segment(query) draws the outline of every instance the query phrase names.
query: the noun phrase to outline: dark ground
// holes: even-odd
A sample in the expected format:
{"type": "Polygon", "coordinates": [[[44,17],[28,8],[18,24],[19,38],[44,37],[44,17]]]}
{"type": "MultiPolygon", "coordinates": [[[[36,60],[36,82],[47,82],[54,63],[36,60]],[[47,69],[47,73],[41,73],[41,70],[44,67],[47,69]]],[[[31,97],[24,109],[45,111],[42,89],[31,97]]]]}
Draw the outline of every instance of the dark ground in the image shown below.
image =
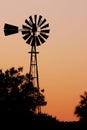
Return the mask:
{"type": "Polygon", "coordinates": [[[46,114],[32,115],[33,114],[26,115],[14,114],[10,114],[8,115],[4,115],[0,116],[0,130],[8,129],[9,130],[15,130],[19,129],[20,130],[20,129],[27,130],[48,130],[46,129],[51,130],[87,130],[87,123],[83,123],[78,121],[79,122],[61,122],[57,120],[56,119],[56,118],[46,114]]]}

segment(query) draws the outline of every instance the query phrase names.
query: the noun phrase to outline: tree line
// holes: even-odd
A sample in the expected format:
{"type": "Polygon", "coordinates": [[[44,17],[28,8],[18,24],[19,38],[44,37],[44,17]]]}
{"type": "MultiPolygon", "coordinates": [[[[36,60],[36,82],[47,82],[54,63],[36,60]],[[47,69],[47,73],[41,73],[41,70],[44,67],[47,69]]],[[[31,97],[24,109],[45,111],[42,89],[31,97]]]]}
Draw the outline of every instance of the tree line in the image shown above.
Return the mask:
{"type": "Polygon", "coordinates": [[[79,121],[77,122],[61,122],[54,117],[51,116],[47,114],[39,113],[37,111],[39,106],[41,107],[47,105],[47,101],[45,101],[44,91],[42,90],[38,90],[33,84],[33,79],[31,74],[30,76],[27,72],[24,76],[23,71],[23,67],[20,67],[16,69],[17,68],[13,67],[3,72],[2,68],[0,71],[0,127],[2,127],[6,126],[1,124],[5,123],[3,124],[7,124],[8,128],[12,128],[10,127],[13,126],[12,129],[14,128],[17,129],[18,127],[26,129],[28,128],[32,128],[33,130],[37,128],[38,130],[43,128],[46,129],[51,129],[55,130],[57,129],[62,130],[66,128],[67,126],[67,129],[71,129],[72,128],[74,130],[78,128],[80,128],[84,126],[86,127],[87,117],[87,92],[83,92],[85,93],[82,95],[80,95],[80,101],[76,107],[75,106],[75,110],[74,114],[79,118],[79,121]],[[29,80],[30,79],[32,80],[29,80]]]}

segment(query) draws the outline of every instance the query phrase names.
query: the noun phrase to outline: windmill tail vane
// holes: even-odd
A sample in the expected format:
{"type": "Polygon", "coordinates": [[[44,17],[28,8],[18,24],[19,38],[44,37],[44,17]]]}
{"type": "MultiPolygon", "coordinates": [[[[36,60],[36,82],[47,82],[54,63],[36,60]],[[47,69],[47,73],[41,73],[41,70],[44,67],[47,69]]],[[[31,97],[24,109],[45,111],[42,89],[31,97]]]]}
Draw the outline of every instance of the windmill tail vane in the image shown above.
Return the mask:
{"type": "Polygon", "coordinates": [[[5,36],[8,36],[9,35],[18,33],[19,30],[17,26],[11,25],[6,23],[4,26],[4,32],[5,36]]]}
{"type": "MultiPolygon", "coordinates": [[[[5,36],[11,35],[13,34],[17,34],[20,30],[23,36],[24,41],[25,40],[27,44],[31,46],[31,52],[29,52],[30,54],[30,69],[29,74],[32,75],[32,76],[34,80],[34,84],[35,82],[34,86],[38,88],[39,91],[39,79],[38,72],[37,57],[38,52],[36,50],[36,46],[40,46],[41,44],[46,43],[44,42],[48,39],[49,35],[48,35],[50,31],[49,27],[49,23],[48,25],[47,20],[40,15],[38,16],[39,15],[35,15],[33,16],[29,16],[29,18],[27,19],[25,19],[25,24],[22,25],[22,29],[18,29],[20,28],[17,26],[5,23],[4,28],[4,32],[5,36]]],[[[38,113],[42,112],[41,111],[40,105],[38,108],[38,113]]]]}

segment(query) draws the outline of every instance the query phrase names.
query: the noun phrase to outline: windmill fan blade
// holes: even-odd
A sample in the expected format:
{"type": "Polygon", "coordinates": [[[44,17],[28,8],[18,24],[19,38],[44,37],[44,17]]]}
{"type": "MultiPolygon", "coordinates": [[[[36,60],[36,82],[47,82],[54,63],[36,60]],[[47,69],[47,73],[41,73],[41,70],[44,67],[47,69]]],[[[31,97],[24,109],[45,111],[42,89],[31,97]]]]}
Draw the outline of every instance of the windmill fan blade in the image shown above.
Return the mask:
{"type": "Polygon", "coordinates": [[[36,37],[36,45],[39,46],[40,44],[40,42],[37,36],[36,37]]]}
{"type": "Polygon", "coordinates": [[[34,15],[34,16],[35,26],[37,22],[37,15],[34,15]]]}
{"type": "Polygon", "coordinates": [[[45,19],[38,25],[40,26],[46,22],[46,19],[45,19]]]}
{"type": "Polygon", "coordinates": [[[34,35],[31,42],[31,46],[35,46],[35,37],[34,35]]]}
{"type": "Polygon", "coordinates": [[[18,27],[13,25],[7,24],[5,24],[4,27],[4,32],[5,36],[18,33],[18,27]]]}
{"type": "Polygon", "coordinates": [[[41,33],[40,34],[41,36],[46,39],[49,37],[48,35],[41,33]]]}
{"type": "Polygon", "coordinates": [[[47,24],[43,26],[40,28],[43,29],[49,27],[49,24],[47,24]]]}
{"type": "Polygon", "coordinates": [[[31,16],[29,18],[32,24],[33,24],[33,20],[31,16]]]}
{"type": "Polygon", "coordinates": [[[40,14],[38,21],[38,26],[42,20],[41,21],[42,17],[40,14]]]}
{"type": "Polygon", "coordinates": [[[28,20],[26,18],[25,23],[28,24],[31,28],[32,26],[28,20]]]}
{"type": "Polygon", "coordinates": [[[41,42],[42,43],[46,42],[45,41],[39,34],[38,37],[41,42]]]}
{"type": "Polygon", "coordinates": [[[25,25],[22,25],[23,29],[27,30],[31,30],[31,28],[25,25]]]}
{"type": "Polygon", "coordinates": [[[22,38],[25,40],[32,34],[29,33],[27,34],[22,38]]]}
{"type": "Polygon", "coordinates": [[[30,36],[28,40],[27,39],[26,43],[30,44],[33,38],[33,36],[30,36]]]}
{"type": "Polygon", "coordinates": [[[22,31],[22,34],[26,34],[30,33],[30,31],[22,31]]]}
{"type": "Polygon", "coordinates": [[[51,31],[49,30],[41,30],[42,33],[49,33],[51,31]]]}

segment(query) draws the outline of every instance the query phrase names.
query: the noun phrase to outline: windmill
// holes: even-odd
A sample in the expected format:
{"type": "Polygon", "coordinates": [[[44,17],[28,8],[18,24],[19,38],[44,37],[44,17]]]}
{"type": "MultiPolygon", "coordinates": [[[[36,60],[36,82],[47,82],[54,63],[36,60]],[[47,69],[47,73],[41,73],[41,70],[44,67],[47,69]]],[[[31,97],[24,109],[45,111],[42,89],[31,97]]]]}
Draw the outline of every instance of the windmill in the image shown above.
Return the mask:
{"type": "MultiPolygon", "coordinates": [[[[50,35],[48,35],[50,31],[49,27],[49,23],[48,25],[47,20],[40,15],[38,16],[39,15],[35,15],[33,16],[29,16],[29,17],[28,21],[26,18],[25,23],[26,24],[22,25],[22,29],[19,29],[18,26],[13,25],[5,23],[4,28],[4,32],[5,36],[6,36],[18,33],[20,30],[23,36],[23,38],[26,42],[28,44],[31,46],[31,51],[29,52],[30,54],[30,65],[29,76],[30,74],[29,79],[29,81],[31,81],[31,77],[30,79],[31,75],[33,79],[33,83],[34,87],[37,87],[38,91],[38,95],[40,91],[39,83],[38,70],[37,58],[37,54],[40,52],[37,52],[36,47],[41,45],[41,44],[45,43],[45,42],[49,36],[50,35]]],[[[41,113],[41,106],[39,106],[38,109],[38,113],[41,113]]]]}

